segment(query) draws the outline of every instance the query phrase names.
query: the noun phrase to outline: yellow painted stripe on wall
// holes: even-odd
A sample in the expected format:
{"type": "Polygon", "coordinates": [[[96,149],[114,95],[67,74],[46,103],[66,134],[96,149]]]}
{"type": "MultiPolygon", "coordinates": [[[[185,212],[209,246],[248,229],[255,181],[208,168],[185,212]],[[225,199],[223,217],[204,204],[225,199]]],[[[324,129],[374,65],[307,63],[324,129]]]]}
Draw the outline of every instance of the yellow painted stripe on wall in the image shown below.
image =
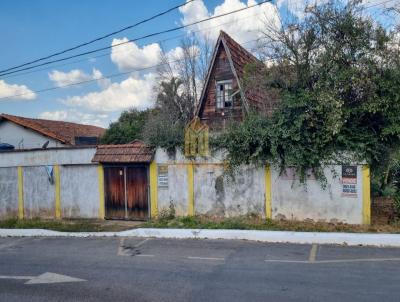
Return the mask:
{"type": "Polygon", "coordinates": [[[266,165],[265,170],[265,216],[266,218],[271,219],[272,217],[272,194],[271,175],[271,170],[270,165],[266,165]]]}
{"type": "Polygon", "coordinates": [[[55,185],[55,215],[57,219],[60,219],[61,217],[61,193],[60,174],[60,168],[57,164],[56,166],[54,166],[55,185]]]}
{"type": "Polygon", "coordinates": [[[150,206],[151,210],[150,214],[151,218],[156,218],[158,215],[158,204],[157,177],[157,165],[155,161],[152,161],[150,165],[150,206]]]}
{"type": "Polygon", "coordinates": [[[191,164],[187,166],[188,186],[188,215],[190,216],[194,216],[195,212],[194,207],[194,168],[193,164],[191,164]]]}
{"type": "Polygon", "coordinates": [[[362,192],[363,212],[362,214],[363,218],[363,224],[365,224],[369,225],[371,222],[371,200],[370,179],[370,170],[368,165],[363,165],[362,168],[362,192]]]}
{"type": "Polygon", "coordinates": [[[22,167],[18,167],[18,215],[19,219],[23,219],[24,217],[24,204],[23,177],[23,169],[22,167]]]}
{"type": "Polygon", "coordinates": [[[104,219],[105,217],[105,208],[104,189],[104,173],[103,166],[99,164],[97,169],[98,171],[98,180],[99,198],[99,217],[100,219],[104,219]]]}

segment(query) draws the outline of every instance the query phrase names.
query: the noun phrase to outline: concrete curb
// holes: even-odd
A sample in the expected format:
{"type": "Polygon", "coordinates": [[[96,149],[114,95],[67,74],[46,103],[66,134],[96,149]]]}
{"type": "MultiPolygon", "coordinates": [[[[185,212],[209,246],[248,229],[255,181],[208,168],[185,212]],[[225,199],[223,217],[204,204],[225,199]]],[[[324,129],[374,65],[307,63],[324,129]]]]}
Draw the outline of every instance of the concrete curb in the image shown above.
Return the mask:
{"type": "Polygon", "coordinates": [[[200,229],[167,229],[140,228],[119,232],[62,232],[40,229],[0,229],[0,237],[76,237],[80,238],[91,237],[142,237],[165,238],[188,239],[216,239],[239,240],[245,240],[265,242],[280,243],[309,244],[334,244],[354,246],[362,245],[367,246],[390,247],[400,247],[400,234],[380,234],[338,233],[306,232],[270,231],[246,230],[222,230],[200,229]]]}

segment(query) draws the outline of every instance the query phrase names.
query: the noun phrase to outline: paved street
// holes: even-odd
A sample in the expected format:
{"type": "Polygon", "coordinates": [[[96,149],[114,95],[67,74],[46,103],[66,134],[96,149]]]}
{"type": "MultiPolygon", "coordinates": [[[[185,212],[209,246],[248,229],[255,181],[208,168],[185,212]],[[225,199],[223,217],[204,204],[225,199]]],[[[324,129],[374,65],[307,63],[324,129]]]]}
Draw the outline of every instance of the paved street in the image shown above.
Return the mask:
{"type": "Polygon", "coordinates": [[[149,301],[335,301],[400,301],[400,249],[385,248],[274,244],[241,241],[205,240],[174,240],[131,238],[1,238],[0,243],[0,301],[149,301]]]}

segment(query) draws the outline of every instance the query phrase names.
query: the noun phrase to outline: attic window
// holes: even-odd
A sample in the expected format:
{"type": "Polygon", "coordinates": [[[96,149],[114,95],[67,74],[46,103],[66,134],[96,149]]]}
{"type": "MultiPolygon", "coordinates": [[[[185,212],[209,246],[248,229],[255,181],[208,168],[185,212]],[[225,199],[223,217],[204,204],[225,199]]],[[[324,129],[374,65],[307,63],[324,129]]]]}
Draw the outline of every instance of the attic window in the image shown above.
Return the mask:
{"type": "Polygon", "coordinates": [[[223,81],[217,81],[216,86],[217,91],[216,94],[216,103],[217,109],[229,108],[233,106],[232,89],[232,80],[225,80],[223,81]]]}

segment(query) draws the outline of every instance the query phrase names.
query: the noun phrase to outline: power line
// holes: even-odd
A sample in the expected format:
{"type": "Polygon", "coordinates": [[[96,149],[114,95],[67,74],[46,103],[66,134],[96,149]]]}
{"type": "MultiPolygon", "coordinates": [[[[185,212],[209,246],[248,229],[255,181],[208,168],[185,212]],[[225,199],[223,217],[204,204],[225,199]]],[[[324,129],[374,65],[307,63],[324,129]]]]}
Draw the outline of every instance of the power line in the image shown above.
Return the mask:
{"type": "Polygon", "coordinates": [[[59,62],[78,57],[86,55],[113,48],[122,45],[132,42],[159,35],[166,33],[173,32],[179,30],[211,20],[226,16],[255,7],[273,1],[271,0],[266,0],[259,3],[239,9],[218,15],[207,18],[185,25],[154,33],[150,34],[123,42],[109,46],[100,48],[71,56],[43,63],[33,66],[27,67],[14,71],[3,73],[0,72],[0,76],[11,74],[21,71],[28,70],[38,67],[46,65],[57,62],[59,62]]]}
{"type": "MultiPolygon", "coordinates": [[[[60,67],[87,61],[94,59],[101,58],[109,55],[113,52],[107,52],[105,53],[100,55],[88,57],[80,60],[65,63],[47,67],[31,71],[29,71],[22,73],[16,73],[3,77],[3,79],[4,79],[21,76],[38,72],[51,69],[53,68],[60,67]]],[[[221,27],[221,26],[234,23],[240,20],[242,20],[255,17],[260,15],[264,13],[262,12],[256,14],[241,18],[236,19],[232,21],[221,23],[217,25],[198,30],[192,31],[190,33],[209,32],[215,28],[221,27]]],[[[187,34],[181,34],[183,35],[179,35],[164,39],[156,41],[155,43],[162,43],[164,42],[173,40],[187,36],[187,34]]],[[[118,52],[120,51],[115,51],[118,52]]]]}
{"type": "Polygon", "coordinates": [[[389,2],[396,1],[398,0],[387,0],[385,1],[384,1],[372,4],[368,6],[364,6],[364,8],[368,9],[369,8],[379,6],[387,3],[389,2]]]}
{"type": "Polygon", "coordinates": [[[173,7],[167,10],[157,14],[153,16],[138,22],[132,25],[127,26],[123,28],[113,32],[94,39],[87,42],[82,43],[75,46],[46,56],[20,65],[3,70],[0,70],[0,73],[6,72],[12,70],[41,61],[57,56],[88,45],[104,39],[122,32],[128,30],[155,19],[168,13],[174,10],[184,6],[191,2],[195,0],[188,0],[181,4],[173,7]]]}
{"type": "MultiPolygon", "coordinates": [[[[39,93],[51,91],[69,87],[85,84],[99,81],[100,80],[108,79],[117,77],[129,74],[133,72],[138,72],[148,70],[166,65],[180,62],[186,60],[184,59],[180,59],[178,60],[170,61],[162,63],[163,64],[158,64],[144,68],[138,69],[134,69],[124,72],[117,73],[88,80],[73,83],[69,84],[51,87],[31,91],[19,94],[2,97],[0,97],[0,100],[6,99],[10,99],[30,94],[35,93],[39,93]]],[[[243,43],[242,44],[242,45],[263,39],[265,39],[265,36],[264,38],[260,38],[247,41],[243,43]]],[[[198,55],[192,57],[195,57],[193,58],[200,56],[198,55]]]]}

